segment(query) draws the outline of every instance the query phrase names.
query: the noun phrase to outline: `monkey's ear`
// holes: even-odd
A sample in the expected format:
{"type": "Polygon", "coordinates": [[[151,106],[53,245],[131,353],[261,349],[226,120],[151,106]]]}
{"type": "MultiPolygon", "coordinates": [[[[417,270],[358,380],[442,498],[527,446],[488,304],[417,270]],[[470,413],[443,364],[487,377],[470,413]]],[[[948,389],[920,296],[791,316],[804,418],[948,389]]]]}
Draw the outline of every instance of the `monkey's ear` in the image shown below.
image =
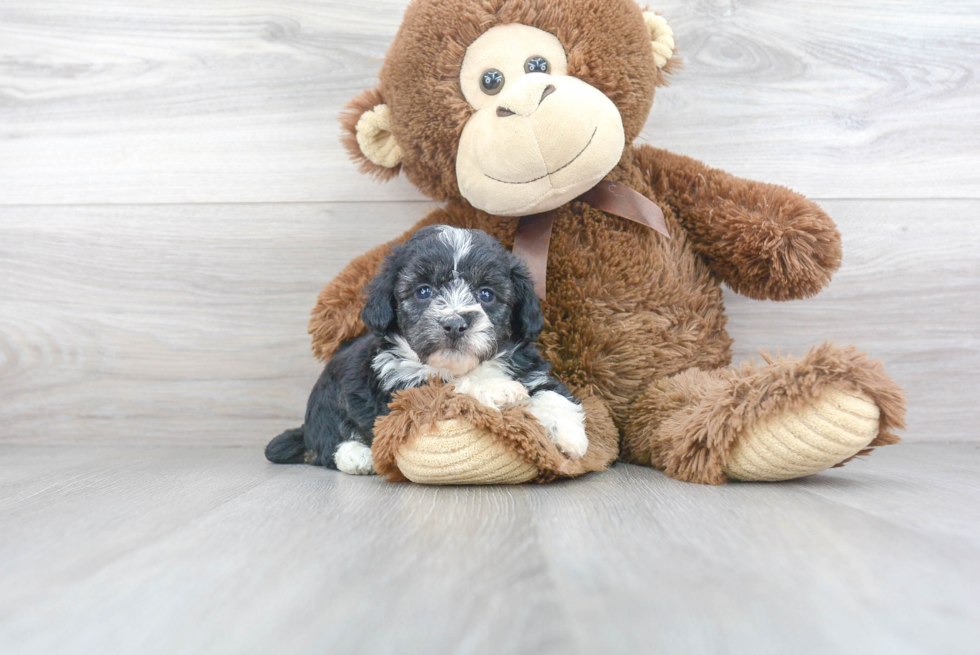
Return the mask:
{"type": "Polygon", "coordinates": [[[369,174],[382,181],[388,180],[396,176],[400,170],[403,154],[391,131],[391,112],[378,89],[363,91],[346,106],[340,118],[344,132],[342,140],[352,158],[360,164],[360,171],[369,174]]]}
{"type": "Polygon", "coordinates": [[[650,34],[655,63],[658,69],[663,69],[673,57],[675,46],[672,29],[663,16],[649,11],[643,11],[643,17],[650,34]]]}

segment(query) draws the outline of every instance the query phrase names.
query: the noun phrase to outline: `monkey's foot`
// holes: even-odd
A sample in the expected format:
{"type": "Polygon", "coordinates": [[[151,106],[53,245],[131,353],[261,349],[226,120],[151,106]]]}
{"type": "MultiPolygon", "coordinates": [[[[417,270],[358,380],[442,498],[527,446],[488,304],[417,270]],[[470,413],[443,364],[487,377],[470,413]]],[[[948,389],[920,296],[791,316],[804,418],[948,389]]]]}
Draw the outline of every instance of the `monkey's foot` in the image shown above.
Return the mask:
{"type": "Polygon", "coordinates": [[[729,367],[712,370],[689,369],[671,377],[653,381],[641,397],[633,403],[623,439],[621,457],[624,461],[655,466],[678,480],[719,485],[729,480],[776,481],[808,476],[841,464],[876,447],[899,442],[894,430],[904,428],[905,402],[903,392],[885,372],[882,364],[853,349],[824,344],[800,358],[763,355],[763,366],[745,362],[740,368],[729,367]]]}
{"type": "Polygon", "coordinates": [[[878,434],[880,410],[875,402],[859,391],[850,392],[831,386],[816,400],[799,410],[785,410],[747,428],[736,442],[723,466],[724,473],[731,479],[750,481],[779,481],[811,475],[849,460],[868,447],[878,434]]]}

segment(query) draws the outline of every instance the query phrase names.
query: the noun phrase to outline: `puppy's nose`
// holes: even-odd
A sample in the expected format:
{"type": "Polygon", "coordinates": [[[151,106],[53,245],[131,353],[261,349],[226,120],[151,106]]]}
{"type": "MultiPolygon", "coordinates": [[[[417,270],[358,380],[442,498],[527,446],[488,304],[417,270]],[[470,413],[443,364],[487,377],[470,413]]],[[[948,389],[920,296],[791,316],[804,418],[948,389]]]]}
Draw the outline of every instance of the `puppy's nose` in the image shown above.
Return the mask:
{"type": "Polygon", "coordinates": [[[468,322],[463,316],[455,315],[444,319],[440,322],[446,334],[450,339],[452,341],[457,341],[468,328],[468,322]]]}

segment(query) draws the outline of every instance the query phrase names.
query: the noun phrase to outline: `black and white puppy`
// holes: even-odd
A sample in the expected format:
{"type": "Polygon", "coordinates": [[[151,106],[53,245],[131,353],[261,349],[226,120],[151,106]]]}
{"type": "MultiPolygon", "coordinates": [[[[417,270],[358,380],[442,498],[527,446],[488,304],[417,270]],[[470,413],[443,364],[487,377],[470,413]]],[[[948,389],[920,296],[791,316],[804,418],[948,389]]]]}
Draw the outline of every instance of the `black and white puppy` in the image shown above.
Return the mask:
{"type": "Polygon", "coordinates": [[[374,473],[370,449],[376,417],[387,414],[393,392],[426,384],[433,376],[454,385],[457,393],[470,395],[486,405],[498,408],[522,402],[541,423],[556,446],[571,457],[582,457],[588,448],[583,409],[567,388],[551,375],[535,344],[543,326],[543,316],[526,265],[485,232],[438,225],[422,229],[387,257],[379,274],[369,284],[362,319],[371,332],[344,344],[331,359],[310,395],[304,425],[273,438],[266,448],[266,458],[275,463],[307,463],[334,468],[350,474],[374,473]]]}

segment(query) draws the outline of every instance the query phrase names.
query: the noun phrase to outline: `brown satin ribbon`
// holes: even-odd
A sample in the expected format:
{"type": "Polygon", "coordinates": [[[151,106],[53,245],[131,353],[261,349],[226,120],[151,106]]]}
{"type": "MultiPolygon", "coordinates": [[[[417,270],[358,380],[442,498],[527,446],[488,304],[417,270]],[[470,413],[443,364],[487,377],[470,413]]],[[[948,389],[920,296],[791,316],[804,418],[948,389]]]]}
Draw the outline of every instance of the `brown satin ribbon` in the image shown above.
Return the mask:
{"type": "Polygon", "coordinates": [[[546,292],[546,277],[549,246],[553,223],[556,214],[554,210],[544,213],[521,217],[516,231],[512,252],[522,258],[528,266],[534,285],[535,293],[539,298],[544,299],[546,292]]]}
{"type": "MultiPolygon", "coordinates": [[[[663,212],[655,202],[628,186],[617,182],[603,181],[576,199],[605,212],[636,222],[657,231],[670,239],[663,212]]],[[[513,252],[524,259],[530,270],[535,287],[535,293],[543,300],[546,294],[546,277],[549,246],[555,212],[549,211],[544,213],[521,217],[515,235],[513,252]]]]}

